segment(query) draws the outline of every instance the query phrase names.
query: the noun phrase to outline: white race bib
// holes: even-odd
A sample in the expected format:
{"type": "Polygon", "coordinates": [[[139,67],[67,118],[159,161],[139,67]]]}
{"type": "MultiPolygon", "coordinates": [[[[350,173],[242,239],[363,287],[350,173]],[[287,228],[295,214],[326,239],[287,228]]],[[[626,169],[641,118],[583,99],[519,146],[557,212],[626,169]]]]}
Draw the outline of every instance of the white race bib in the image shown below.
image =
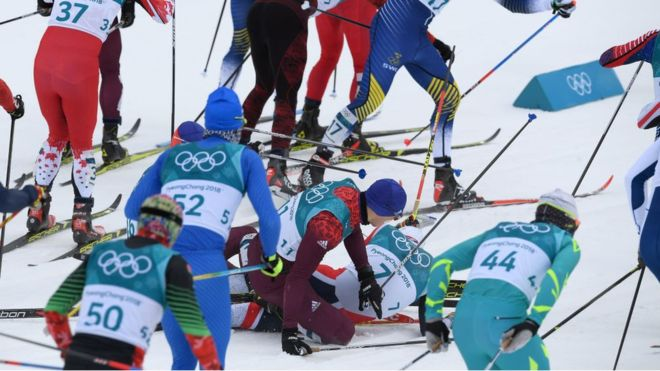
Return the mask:
{"type": "Polygon", "coordinates": [[[302,237],[298,231],[295,216],[296,218],[296,212],[300,204],[300,193],[292,198],[278,210],[281,226],[280,234],[277,246],[277,253],[283,258],[289,261],[295,261],[298,249],[302,240],[302,237]]]}
{"type": "Polygon", "coordinates": [[[70,28],[82,31],[93,35],[103,41],[107,38],[107,34],[111,27],[113,21],[121,9],[122,3],[120,0],[54,0],[53,9],[49,21],[49,25],[70,28]]]}

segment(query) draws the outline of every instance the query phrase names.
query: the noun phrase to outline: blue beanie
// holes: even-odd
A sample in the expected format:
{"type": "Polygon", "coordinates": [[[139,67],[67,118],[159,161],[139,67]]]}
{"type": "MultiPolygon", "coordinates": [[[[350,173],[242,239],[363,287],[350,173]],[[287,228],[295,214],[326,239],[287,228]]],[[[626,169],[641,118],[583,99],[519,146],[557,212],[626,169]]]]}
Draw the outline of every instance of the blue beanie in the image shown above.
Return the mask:
{"type": "Polygon", "coordinates": [[[406,203],[407,197],[405,192],[399,183],[392,179],[380,179],[372,184],[365,193],[367,202],[367,206],[380,216],[395,216],[400,217],[403,213],[406,203]]]}
{"type": "Polygon", "coordinates": [[[243,113],[241,104],[238,97],[234,91],[225,87],[221,87],[212,92],[208,97],[205,112],[205,126],[207,130],[212,130],[223,131],[240,129],[243,125],[243,113]]]}
{"type": "Polygon", "coordinates": [[[172,137],[170,145],[172,147],[178,144],[184,143],[195,142],[203,139],[204,137],[205,131],[204,127],[197,123],[192,121],[186,121],[181,124],[178,127],[175,131],[172,137]]]}

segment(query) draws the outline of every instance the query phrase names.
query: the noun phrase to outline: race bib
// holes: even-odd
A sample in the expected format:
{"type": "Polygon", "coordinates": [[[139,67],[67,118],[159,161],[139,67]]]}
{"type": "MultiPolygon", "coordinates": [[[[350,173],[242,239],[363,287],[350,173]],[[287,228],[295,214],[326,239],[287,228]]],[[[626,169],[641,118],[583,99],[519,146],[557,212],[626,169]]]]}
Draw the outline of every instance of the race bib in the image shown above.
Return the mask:
{"type": "Polygon", "coordinates": [[[435,15],[439,14],[442,9],[449,1],[450,0],[417,0],[419,1],[426,7],[435,15]]]}
{"type": "Polygon", "coordinates": [[[97,37],[102,41],[105,41],[114,19],[121,9],[123,0],[55,0],[49,21],[49,25],[70,28],[85,32],[97,37]]]}
{"type": "Polygon", "coordinates": [[[479,248],[474,258],[468,281],[475,279],[494,279],[504,281],[520,289],[527,297],[531,303],[544,276],[551,265],[551,261],[543,250],[535,244],[524,239],[513,237],[500,237],[485,241],[479,248]]]}
{"type": "Polygon", "coordinates": [[[235,188],[221,183],[205,180],[182,179],[169,182],[163,186],[161,192],[173,198],[180,205],[184,212],[183,226],[195,226],[207,229],[217,233],[227,240],[235,213],[243,197],[242,193],[235,188]]]}
{"type": "Polygon", "coordinates": [[[283,258],[289,261],[295,261],[298,249],[302,240],[302,237],[298,231],[296,220],[296,213],[300,205],[300,194],[291,198],[291,199],[278,210],[281,226],[280,235],[277,246],[277,253],[283,258]]]}

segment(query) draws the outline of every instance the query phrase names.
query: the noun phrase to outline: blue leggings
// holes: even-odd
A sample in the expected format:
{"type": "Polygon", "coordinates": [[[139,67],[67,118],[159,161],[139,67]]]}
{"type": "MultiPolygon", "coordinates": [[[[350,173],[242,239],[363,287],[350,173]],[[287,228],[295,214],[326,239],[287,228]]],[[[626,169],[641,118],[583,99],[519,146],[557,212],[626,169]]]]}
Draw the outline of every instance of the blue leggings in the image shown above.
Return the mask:
{"type": "Polygon", "coordinates": [[[657,186],[654,191],[641,234],[640,241],[640,254],[645,264],[660,282],[660,190],[657,186]]]}
{"type": "MultiPolygon", "coordinates": [[[[456,344],[469,370],[483,370],[493,358],[499,349],[499,343],[501,335],[512,326],[523,321],[527,316],[525,307],[496,299],[472,296],[467,295],[461,298],[457,307],[452,330],[456,344]]],[[[549,361],[546,348],[540,337],[536,334],[526,346],[513,353],[501,355],[496,362],[493,369],[498,370],[517,369],[522,370],[549,370],[549,361]]]]}
{"type": "Polygon", "coordinates": [[[241,64],[243,59],[250,48],[250,44],[247,26],[248,13],[255,0],[231,0],[231,11],[234,31],[231,45],[229,50],[223,59],[221,68],[219,85],[222,86],[230,76],[234,77],[225,85],[233,90],[240,74],[241,64]],[[235,69],[239,70],[234,74],[235,69]]]}
{"type": "MultiPolygon", "coordinates": [[[[194,282],[195,293],[206,322],[215,342],[218,356],[222,365],[226,370],[225,357],[230,337],[231,325],[231,309],[228,280],[226,277],[198,281],[194,282]]],[[[162,325],[173,355],[172,370],[191,370],[196,368],[197,360],[192,352],[183,332],[176,321],[171,311],[167,308],[162,321],[162,325]]],[[[180,252],[191,267],[194,275],[227,270],[225,258],[220,250],[205,250],[193,252],[180,252]]]]}

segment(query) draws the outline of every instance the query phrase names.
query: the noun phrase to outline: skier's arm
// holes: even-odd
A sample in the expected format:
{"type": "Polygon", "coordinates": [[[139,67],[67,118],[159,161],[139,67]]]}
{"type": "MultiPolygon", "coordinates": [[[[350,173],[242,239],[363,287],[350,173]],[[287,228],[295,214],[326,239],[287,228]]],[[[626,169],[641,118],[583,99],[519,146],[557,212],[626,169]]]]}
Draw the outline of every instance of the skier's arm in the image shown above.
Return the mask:
{"type": "Polygon", "coordinates": [[[426,322],[432,322],[442,319],[442,313],[445,295],[449,286],[451,275],[454,271],[458,271],[470,268],[472,265],[474,257],[479,247],[484,239],[485,234],[481,234],[458,244],[434,259],[431,267],[429,279],[427,286],[426,311],[426,322]]]}
{"type": "Polygon", "coordinates": [[[46,320],[48,330],[60,350],[67,350],[72,341],[72,336],[69,324],[68,314],[74,306],[81,298],[85,284],[87,263],[83,262],[76,270],[70,274],[51,297],[48,302],[44,310],[44,316],[46,320]]]}
{"type": "Polygon", "coordinates": [[[139,216],[139,211],[142,204],[146,198],[161,192],[162,185],[160,177],[160,172],[166,157],[170,151],[166,151],[160,155],[154,164],[146,170],[133,190],[127,202],[124,210],[126,218],[130,219],[137,220],[139,216]]]}
{"type": "Polygon", "coordinates": [[[354,228],[352,233],[344,239],[344,244],[347,251],[351,260],[355,266],[358,271],[363,268],[370,266],[368,259],[366,251],[366,247],[360,226],[359,225],[354,228]]]}
{"type": "Polygon", "coordinates": [[[270,191],[266,181],[265,171],[263,165],[257,153],[251,150],[245,149],[242,154],[241,162],[243,175],[247,188],[247,194],[259,218],[259,236],[263,246],[264,256],[273,256],[276,252],[276,247],[280,231],[280,219],[274,206],[270,191]]]}
{"type": "Polygon", "coordinates": [[[33,186],[26,186],[21,190],[7,189],[0,183],[0,212],[14,212],[22,209],[32,204],[39,196],[37,189],[33,186]]]}
{"type": "Polygon", "coordinates": [[[208,328],[205,322],[197,301],[193,287],[193,279],[188,269],[188,265],[182,257],[175,255],[170,260],[166,272],[166,302],[183,332],[193,352],[204,369],[221,369],[216,350],[215,344],[208,328]]]}
{"type": "Polygon", "coordinates": [[[580,258],[580,250],[577,241],[569,237],[565,237],[562,248],[555,258],[551,267],[546,273],[541,285],[530,314],[529,318],[535,322],[540,326],[550,310],[556,302],[567,282],[569,276],[578,263],[580,258]]]}

